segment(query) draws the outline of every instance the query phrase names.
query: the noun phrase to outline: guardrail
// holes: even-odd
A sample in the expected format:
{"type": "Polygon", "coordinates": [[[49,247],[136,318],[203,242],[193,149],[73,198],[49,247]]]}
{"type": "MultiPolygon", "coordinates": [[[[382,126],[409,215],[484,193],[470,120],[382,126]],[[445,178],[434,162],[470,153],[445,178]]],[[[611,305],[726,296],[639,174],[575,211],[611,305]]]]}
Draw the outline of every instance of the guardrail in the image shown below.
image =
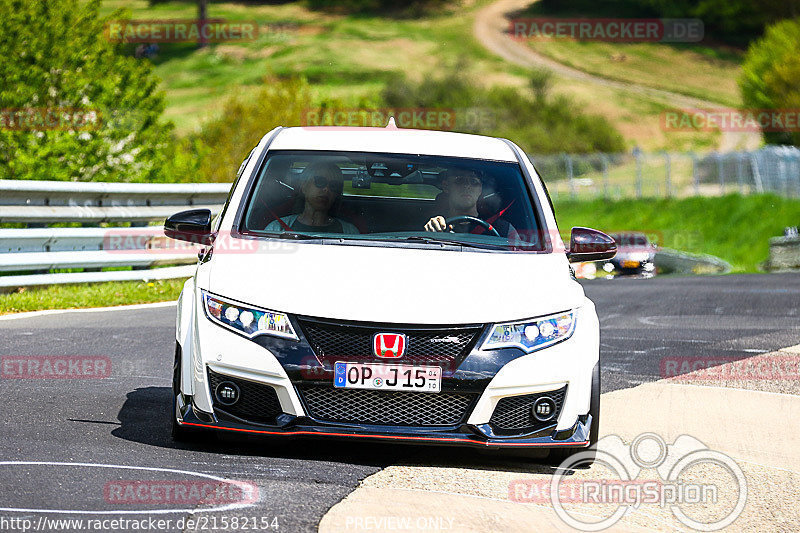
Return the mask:
{"type": "Polygon", "coordinates": [[[128,280],[170,279],[191,276],[194,267],[187,264],[196,262],[197,249],[178,245],[164,236],[162,226],[146,226],[149,222],[162,221],[172,214],[186,208],[207,208],[218,213],[229,192],[230,184],[133,184],[0,180],[0,223],[23,223],[29,227],[0,229],[0,288],[5,289],[26,286],[128,280]],[[56,223],[94,224],[94,227],[30,227],[56,223]],[[125,228],[99,225],[129,223],[137,227],[125,228]],[[83,269],[83,272],[50,272],[50,270],[83,269]],[[130,266],[131,270],[100,270],[130,266]]]}

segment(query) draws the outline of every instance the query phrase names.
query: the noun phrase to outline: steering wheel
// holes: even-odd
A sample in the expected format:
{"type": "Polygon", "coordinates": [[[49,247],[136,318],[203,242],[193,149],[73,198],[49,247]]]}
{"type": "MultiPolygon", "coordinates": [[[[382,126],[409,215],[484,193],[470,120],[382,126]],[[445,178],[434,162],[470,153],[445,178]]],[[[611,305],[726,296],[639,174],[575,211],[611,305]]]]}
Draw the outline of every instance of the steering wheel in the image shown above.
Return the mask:
{"type": "Polygon", "coordinates": [[[488,222],[477,217],[463,215],[451,217],[446,219],[445,222],[447,226],[455,222],[467,221],[472,223],[477,224],[483,227],[489,232],[495,236],[500,237],[500,235],[494,226],[488,222]]]}

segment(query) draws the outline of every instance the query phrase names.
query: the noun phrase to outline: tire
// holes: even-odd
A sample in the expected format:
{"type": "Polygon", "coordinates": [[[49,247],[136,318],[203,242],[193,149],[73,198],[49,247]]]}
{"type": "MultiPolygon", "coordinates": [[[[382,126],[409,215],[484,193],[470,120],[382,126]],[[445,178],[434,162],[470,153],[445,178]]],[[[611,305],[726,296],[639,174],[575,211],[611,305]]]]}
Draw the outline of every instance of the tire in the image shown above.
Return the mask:
{"type": "Polygon", "coordinates": [[[573,466],[577,468],[587,468],[591,467],[596,456],[596,450],[595,446],[599,439],[600,409],[600,394],[601,390],[600,363],[598,362],[593,369],[592,378],[592,385],[589,414],[591,415],[591,421],[589,440],[589,448],[563,448],[551,449],[548,458],[548,462],[552,465],[556,466],[574,455],[581,454],[581,460],[573,466]]]}
{"type": "Polygon", "coordinates": [[[174,365],[173,363],[172,398],[170,413],[172,425],[171,434],[173,441],[180,442],[191,442],[196,441],[199,431],[195,429],[180,425],[177,420],[178,415],[177,406],[178,395],[181,394],[180,386],[181,380],[182,354],[180,346],[176,341],[174,365]]]}

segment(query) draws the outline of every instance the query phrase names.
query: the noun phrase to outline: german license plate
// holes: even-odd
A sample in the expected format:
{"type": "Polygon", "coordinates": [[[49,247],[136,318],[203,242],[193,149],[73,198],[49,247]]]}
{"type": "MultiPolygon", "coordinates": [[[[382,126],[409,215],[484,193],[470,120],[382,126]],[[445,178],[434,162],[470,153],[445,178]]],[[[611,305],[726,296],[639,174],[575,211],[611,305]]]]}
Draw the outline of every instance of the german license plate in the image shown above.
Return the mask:
{"type": "Polygon", "coordinates": [[[352,388],[378,390],[393,390],[437,393],[441,391],[441,367],[378,364],[362,363],[336,362],[334,370],[334,387],[339,388],[352,388]]]}

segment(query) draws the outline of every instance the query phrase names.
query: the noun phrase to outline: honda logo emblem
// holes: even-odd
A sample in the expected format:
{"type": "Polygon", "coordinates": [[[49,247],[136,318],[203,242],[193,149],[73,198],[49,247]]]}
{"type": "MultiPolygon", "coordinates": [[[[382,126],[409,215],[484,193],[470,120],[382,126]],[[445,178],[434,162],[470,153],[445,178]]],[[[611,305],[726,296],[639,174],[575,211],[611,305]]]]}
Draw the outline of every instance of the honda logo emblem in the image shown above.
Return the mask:
{"type": "Polygon", "coordinates": [[[376,333],[373,338],[373,353],[377,356],[383,358],[399,358],[403,356],[406,350],[407,338],[405,334],[389,333],[376,333]]]}

